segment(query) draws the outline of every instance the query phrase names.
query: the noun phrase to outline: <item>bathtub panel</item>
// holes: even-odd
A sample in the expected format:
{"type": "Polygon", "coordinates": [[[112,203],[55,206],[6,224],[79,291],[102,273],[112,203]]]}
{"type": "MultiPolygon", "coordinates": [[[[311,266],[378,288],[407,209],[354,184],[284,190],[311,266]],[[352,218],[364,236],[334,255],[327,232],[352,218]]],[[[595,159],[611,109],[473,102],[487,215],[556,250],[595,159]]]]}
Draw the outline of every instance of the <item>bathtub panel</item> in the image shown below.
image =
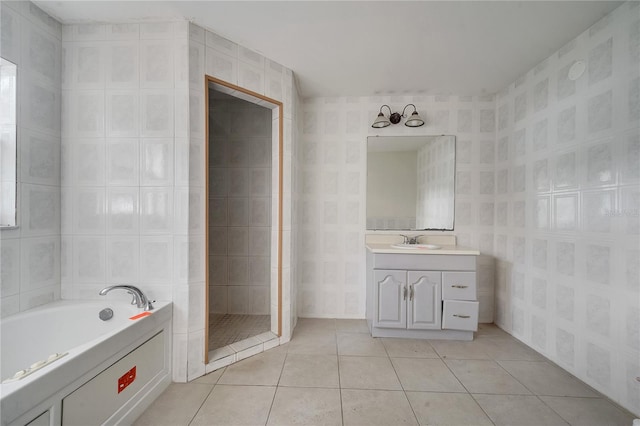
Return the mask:
{"type": "Polygon", "coordinates": [[[64,425],[84,425],[105,423],[113,414],[158,374],[162,372],[165,364],[164,353],[164,333],[161,332],[144,343],[132,352],[63,399],[62,408],[62,420],[64,425]],[[119,390],[120,378],[135,367],[135,378],[125,389],[119,390]]]}
{"type": "Polygon", "coordinates": [[[52,411],[48,410],[47,411],[43,413],[36,418],[29,422],[26,426],[49,426],[51,423],[51,412],[52,411]]]}

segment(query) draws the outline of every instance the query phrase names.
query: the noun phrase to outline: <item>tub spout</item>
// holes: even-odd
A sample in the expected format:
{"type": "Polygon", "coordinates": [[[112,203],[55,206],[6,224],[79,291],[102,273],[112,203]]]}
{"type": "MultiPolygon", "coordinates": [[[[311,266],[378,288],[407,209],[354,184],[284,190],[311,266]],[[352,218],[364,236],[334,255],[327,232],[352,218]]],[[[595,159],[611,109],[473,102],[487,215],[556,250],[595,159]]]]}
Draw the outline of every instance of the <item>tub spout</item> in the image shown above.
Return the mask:
{"type": "Polygon", "coordinates": [[[135,304],[139,308],[143,308],[145,312],[153,309],[152,303],[140,289],[134,286],[130,285],[112,285],[114,286],[109,286],[102,289],[99,294],[104,296],[111,291],[117,289],[124,290],[133,295],[133,299],[132,304],[135,304]]]}

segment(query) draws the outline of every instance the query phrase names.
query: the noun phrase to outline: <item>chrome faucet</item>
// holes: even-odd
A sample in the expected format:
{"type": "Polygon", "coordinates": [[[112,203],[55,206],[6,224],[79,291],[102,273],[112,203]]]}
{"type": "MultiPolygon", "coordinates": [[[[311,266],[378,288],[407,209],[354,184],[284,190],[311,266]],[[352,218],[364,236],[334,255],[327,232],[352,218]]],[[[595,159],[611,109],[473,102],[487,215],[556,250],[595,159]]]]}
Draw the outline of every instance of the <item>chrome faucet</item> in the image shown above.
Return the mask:
{"type": "Polygon", "coordinates": [[[130,285],[112,285],[114,286],[109,286],[102,289],[99,294],[104,296],[108,293],[113,290],[119,289],[124,290],[133,295],[133,298],[131,304],[135,304],[139,308],[143,308],[145,312],[153,309],[152,303],[140,289],[134,286],[130,285]]]}
{"type": "Polygon", "coordinates": [[[422,235],[407,236],[402,234],[400,234],[404,239],[403,244],[419,244],[419,239],[422,235]]]}

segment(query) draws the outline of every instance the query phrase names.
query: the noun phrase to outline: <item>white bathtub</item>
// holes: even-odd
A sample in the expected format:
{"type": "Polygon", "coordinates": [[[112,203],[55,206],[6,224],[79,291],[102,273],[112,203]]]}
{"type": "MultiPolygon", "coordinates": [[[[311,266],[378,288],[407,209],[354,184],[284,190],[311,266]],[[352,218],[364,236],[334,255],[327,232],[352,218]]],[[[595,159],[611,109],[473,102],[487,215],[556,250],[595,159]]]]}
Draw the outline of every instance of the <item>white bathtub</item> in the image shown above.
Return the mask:
{"type": "Polygon", "coordinates": [[[75,391],[80,388],[91,389],[98,399],[94,419],[101,419],[95,423],[130,423],[171,383],[171,302],[156,302],[151,315],[137,319],[130,319],[143,311],[125,302],[109,300],[97,301],[59,301],[2,319],[0,326],[0,362],[1,370],[0,401],[1,425],[27,424],[34,419],[53,425],[77,422],[79,418],[73,416],[74,399],[82,398],[82,405],[91,405],[87,396],[75,391]],[[129,364],[138,366],[137,383],[125,392],[115,394],[119,384],[115,382],[123,368],[130,369],[129,364]],[[19,380],[7,382],[17,371],[24,370],[56,353],[65,355],[19,380]],[[153,341],[154,354],[145,351],[144,358],[155,358],[153,371],[145,371],[145,363],[135,356],[141,344],[153,341]],[[104,307],[113,310],[113,317],[105,322],[97,316],[104,307]],[[99,377],[106,385],[96,387],[99,381],[93,379],[99,377]],[[118,399],[111,403],[103,401],[112,397],[118,399]],[[116,374],[116,380],[107,376],[116,374]]]}

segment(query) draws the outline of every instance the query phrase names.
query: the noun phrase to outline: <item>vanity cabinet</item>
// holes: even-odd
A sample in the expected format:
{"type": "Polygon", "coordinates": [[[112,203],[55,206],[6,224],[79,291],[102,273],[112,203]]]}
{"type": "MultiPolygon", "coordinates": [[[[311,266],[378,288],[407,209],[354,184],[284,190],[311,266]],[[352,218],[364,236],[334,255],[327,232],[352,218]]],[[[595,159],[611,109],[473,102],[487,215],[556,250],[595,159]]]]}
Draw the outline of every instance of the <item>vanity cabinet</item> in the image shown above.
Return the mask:
{"type": "Polygon", "coordinates": [[[476,255],[377,253],[367,249],[367,322],[373,337],[394,337],[472,340],[478,324],[478,308],[476,282],[476,255]]]}
{"type": "Polygon", "coordinates": [[[441,329],[441,279],[440,272],[418,271],[380,270],[374,270],[376,315],[374,319],[374,326],[381,327],[403,329],[441,329]]]}

